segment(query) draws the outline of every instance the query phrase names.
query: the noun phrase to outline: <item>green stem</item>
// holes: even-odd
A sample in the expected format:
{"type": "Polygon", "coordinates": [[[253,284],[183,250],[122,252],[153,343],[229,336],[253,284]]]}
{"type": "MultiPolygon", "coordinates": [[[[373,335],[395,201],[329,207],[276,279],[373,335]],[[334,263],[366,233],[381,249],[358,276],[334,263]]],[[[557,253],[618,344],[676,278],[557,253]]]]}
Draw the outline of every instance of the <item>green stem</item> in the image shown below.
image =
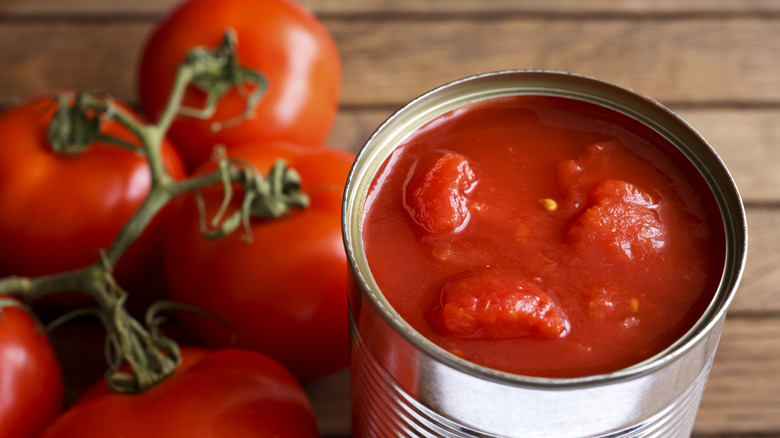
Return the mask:
{"type": "Polygon", "coordinates": [[[196,73],[195,68],[189,63],[185,63],[179,66],[170,97],[164,110],[158,121],[157,126],[160,132],[167,132],[182,105],[186,90],[196,73]]]}
{"type": "Polygon", "coordinates": [[[265,90],[265,78],[260,74],[240,66],[235,55],[235,34],[227,29],[223,43],[215,50],[200,48],[193,49],[179,69],[167,104],[157,124],[147,124],[103,94],[83,93],[58,96],[60,107],[48,130],[49,141],[56,152],[70,154],[82,153],[92,142],[100,141],[143,154],[148,162],[152,185],[146,199],[98,261],[84,268],[64,273],[31,278],[15,276],[0,279],[0,293],[11,293],[28,304],[51,294],[67,291],[78,291],[93,297],[100,310],[101,320],[106,323],[111,350],[109,384],[116,391],[137,392],[146,390],[171,374],[180,362],[178,346],[154,328],[148,329],[132,317],[123,307],[128,294],[113,280],[113,267],[164,206],[174,197],[220,183],[229,188],[234,183],[241,183],[247,193],[247,198],[273,202],[274,208],[266,208],[257,203],[242,206],[243,219],[247,222],[249,215],[270,211],[281,214],[287,211],[286,203],[298,207],[305,205],[309,200],[298,192],[299,184],[296,174],[285,167],[274,170],[268,182],[264,181],[253,167],[223,157],[218,171],[177,182],[166,171],[162,156],[164,137],[177,115],[188,113],[182,105],[187,86],[192,85],[208,93],[207,107],[202,114],[212,112],[221,96],[237,83],[252,82],[259,87],[248,100],[245,114],[249,114],[265,90]],[[126,129],[138,139],[139,145],[100,132],[100,121],[109,118],[126,129]],[[131,365],[131,373],[120,372],[118,368],[123,362],[131,365]]]}
{"type": "Polygon", "coordinates": [[[131,220],[126,223],[117,237],[105,252],[105,258],[111,266],[115,266],[118,261],[128,248],[143,232],[148,225],[158,213],[173,197],[165,184],[155,185],[131,220]]]}
{"type": "MultiPolygon", "coordinates": [[[[207,176],[175,183],[165,169],[162,157],[162,145],[165,133],[169,128],[181,105],[187,86],[197,72],[197,67],[187,62],[180,66],[169,101],[157,124],[145,124],[137,120],[132,114],[108,100],[100,99],[88,94],[82,100],[84,109],[97,111],[111,114],[112,119],[133,133],[140,142],[140,148],[145,154],[150,168],[151,180],[150,193],[132,218],[126,223],[113,243],[106,251],[105,256],[110,265],[114,266],[128,248],[140,235],[152,219],[171,199],[185,192],[199,189],[220,181],[221,175],[217,172],[207,176]]],[[[133,146],[122,140],[103,135],[99,139],[127,148],[133,146]]],[[[236,181],[242,178],[238,170],[232,172],[232,176],[236,181]]]]}
{"type": "MultiPolygon", "coordinates": [[[[169,187],[172,198],[188,192],[193,192],[205,187],[209,187],[222,182],[225,175],[220,171],[216,171],[211,173],[195,177],[185,180],[173,183],[169,187]]],[[[231,166],[228,170],[228,176],[231,182],[240,182],[246,179],[246,172],[231,166]]]]}
{"type": "Polygon", "coordinates": [[[111,98],[107,98],[87,93],[82,93],[79,105],[84,112],[92,110],[110,118],[131,132],[141,144],[136,146],[121,139],[100,133],[95,135],[95,139],[137,152],[142,153],[146,156],[150,169],[152,188],[169,179],[162,158],[162,145],[165,131],[161,130],[158,126],[151,124],[146,124],[136,118],[134,114],[115,104],[111,98]]]}
{"type": "Polygon", "coordinates": [[[101,142],[108,144],[112,144],[128,151],[138,154],[143,154],[143,151],[139,149],[136,145],[131,143],[115,137],[102,134],[98,134],[95,140],[101,142]]]}
{"type": "Polygon", "coordinates": [[[0,279],[0,293],[7,293],[15,295],[19,297],[26,302],[33,302],[46,296],[64,291],[81,291],[86,293],[83,287],[87,279],[95,275],[94,272],[88,273],[92,267],[82,269],[59,274],[49,275],[32,278],[17,276],[11,276],[0,279]]]}
{"type": "MultiPolygon", "coordinates": [[[[217,184],[223,180],[224,175],[220,170],[211,173],[177,182],[172,180],[153,186],[148,196],[136,212],[132,219],[126,223],[113,243],[106,251],[105,256],[110,265],[114,265],[131,244],[135,241],[163,207],[174,198],[188,192],[193,192],[217,184]]],[[[228,171],[229,182],[241,182],[247,178],[244,171],[231,167],[228,171]]]]}

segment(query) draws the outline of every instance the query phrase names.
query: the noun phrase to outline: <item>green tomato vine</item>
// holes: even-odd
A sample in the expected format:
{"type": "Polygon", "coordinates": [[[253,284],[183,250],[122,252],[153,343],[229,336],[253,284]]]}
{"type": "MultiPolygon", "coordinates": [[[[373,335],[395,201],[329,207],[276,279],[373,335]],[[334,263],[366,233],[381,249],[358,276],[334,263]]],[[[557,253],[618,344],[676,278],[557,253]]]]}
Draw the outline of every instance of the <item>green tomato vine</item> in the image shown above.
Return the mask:
{"type": "MultiPolygon", "coordinates": [[[[63,94],[58,97],[59,108],[49,126],[47,134],[51,147],[56,153],[75,154],[84,152],[92,142],[101,141],[144,155],[148,161],[152,184],[147,197],[110,246],[103,251],[98,261],[81,269],[58,274],[33,277],[12,276],[0,279],[0,293],[9,293],[28,303],[58,292],[79,291],[92,297],[97,305],[96,313],[107,329],[107,379],[113,391],[128,393],[143,392],[172,374],[181,362],[178,345],[160,331],[154,321],[154,316],[166,303],[150,306],[144,324],[133,318],[124,307],[129,295],[113,279],[113,267],[132,243],[161,209],[175,197],[221,183],[225,192],[222,208],[208,224],[201,211],[201,232],[207,238],[219,238],[243,226],[247,229],[251,217],[281,217],[294,208],[307,208],[308,196],[300,190],[300,179],[297,173],[280,160],[265,178],[250,164],[218,154],[218,171],[176,182],[165,170],[161,154],[163,139],[176,116],[210,118],[220,99],[232,87],[245,87],[247,83],[255,84],[255,91],[246,97],[246,108],[240,117],[249,117],[268,86],[262,74],[245,68],[240,64],[235,51],[236,39],[234,31],[228,29],[220,46],[215,49],[203,47],[193,48],[179,67],[168,103],[158,122],[151,124],[140,121],[106,94],[89,92],[63,94]],[[138,140],[140,147],[118,138],[101,133],[100,124],[109,118],[127,128],[138,140]],[[182,105],[184,94],[189,85],[208,93],[204,108],[189,108],[182,105]],[[245,196],[241,208],[228,216],[226,210],[236,184],[241,186],[245,196]],[[128,363],[131,372],[123,372],[119,368],[128,363]]],[[[213,127],[219,129],[241,121],[232,119],[213,127]]]]}

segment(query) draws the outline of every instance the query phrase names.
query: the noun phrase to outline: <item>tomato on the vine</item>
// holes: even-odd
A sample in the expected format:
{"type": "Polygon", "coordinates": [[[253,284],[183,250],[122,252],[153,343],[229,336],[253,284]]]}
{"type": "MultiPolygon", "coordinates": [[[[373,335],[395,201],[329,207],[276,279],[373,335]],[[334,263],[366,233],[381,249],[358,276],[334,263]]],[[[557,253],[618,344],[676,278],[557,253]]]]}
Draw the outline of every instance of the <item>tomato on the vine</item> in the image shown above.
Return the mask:
{"type": "Polygon", "coordinates": [[[63,400],[63,378],[58,359],[43,329],[34,317],[17,301],[6,295],[0,295],[0,438],[35,438],[61,411],[63,400]]]}
{"type": "MultiPolygon", "coordinates": [[[[106,249],[145,199],[151,187],[149,166],[143,154],[99,141],[90,145],[81,152],[70,154],[54,152],[47,138],[47,128],[60,105],[53,95],[41,95],[9,109],[0,115],[0,202],[0,239],[3,249],[0,253],[0,277],[11,275],[36,276],[59,273],[86,267],[100,258],[100,250],[106,249]]],[[[158,215],[141,237],[131,246],[115,268],[116,279],[123,285],[131,284],[159,263],[159,243],[164,223],[164,215],[158,215]]],[[[163,163],[173,178],[180,179],[185,175],[184,164],[176,151],[166,140],[163,144],[163,163]]],[[[108,119],[101,124],[101,132],[121,139],[132,144],[139,144],[129,131],[117,122],[108,119]]]]}
{"type": "MultiPolygon", "coordinates": [[[[325,147],[315,148],[278,142],[266,142],[261,144],[242,144],[226,151],[229,157],[253,164],[264,175],[281,158],[300,175],[302,191],[310,196],[310,206],[277,219],[251,219],[250,235],[242,228],[218,240],[208,240],[201,235],[198,208],[194,196],[184,197],[173,213],[164,244],[164,271],[170,295],[173,300],[193,305],[223,319],[235,335],[235,345],[262,352],[278,360],[303,381],[327,375],[346,367],[348,361],[347,266],[340,226],[342,192],[354,155],[345,151],[325,147]]],[[[184,313],[180,316],[185,327],[206,345],[224,345],[230,337],[225,327],[208,318],[184,313]]],[[[206,216],[211,219],[223,200],[223,188],[218,185],[202,191],[206,216]]],[[[231,209],[238,209],[243,198],[240,189],[236,189],[231,209]]],[[[197,173],[214,171],[216,164],[207,163],[197,173]]]]}
{"type": "Polygon", "coordinates": [[[145,392],[138,394],[110,393],[104,379],[98,382],[74,405],[63,414],[42,434],[40,438],[69,438],[141,437],[150,438],[187,437],[195,438],[254,437],[318,438],[319,434],[312,408],[305,392],[289,371],[268,357],[254,352],[242,350],[224,350],[212,352],[193,348],[182,348],[183,362],[173,375],[145,392]]]}
{"type": "MultiPolygon", "coordinates": [[[[310,145],[321,145],[330,131],[337,109],[341,78],[341,64],[335,43],[320,21],[293,0],[186,0],[160,22],[149,39],[143,53],[139,77],[140,100],[144,112],[154,120],[160,117],[172,88],[177,69],[188,51],[198,45],[217,49],[226,29],[231,28],[237,37],[237,57],[240,64],[265,76],[268,86],[252,115],[237,124],[233,123],[246,108],[246,95],[255,89],[254,85],[239,85],[230,91],[220,100],[214,115],[206,120],[180,115],[174,122],[168,134],[173,143],[179,148],[188,166],[194,168],[209,158],[212,149],[217,143],[230,147],[233,143],[266,139],[278,139],[310,145]],[[213,122],[228,122],[219,131],[212,130],[213,122]]],[[[206,94],[190,86],[184,98],[184,106],[191,108],[204,108],[206,94]]]]}

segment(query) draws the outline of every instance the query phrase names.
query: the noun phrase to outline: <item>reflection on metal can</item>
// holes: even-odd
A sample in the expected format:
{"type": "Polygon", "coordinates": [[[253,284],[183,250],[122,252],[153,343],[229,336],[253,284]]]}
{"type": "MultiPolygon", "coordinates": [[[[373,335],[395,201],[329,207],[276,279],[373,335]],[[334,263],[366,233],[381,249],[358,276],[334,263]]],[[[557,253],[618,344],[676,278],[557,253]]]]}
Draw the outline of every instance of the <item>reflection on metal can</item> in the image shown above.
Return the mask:
{"type": "Polygon", "coordinates": [[[353,436],[363,437],[689,437],[719,339],[726,311],[738,286],[744,267],[748,239],[743,205],[729,172],[712,148],[693,129],[663,106],[631,91],[599,80],[564,72],[519,70],[488,73],[453,82],[424,94],[394,114],[378,128],[359,152],[346,186],[343,211],[344,238],[353,281],[349,293],[352,352],[351,361],[353,436]],[[605,374],[571,378],[528,377],[483,367],[444,350],[412,328],[392,307],[371,275],[363,246],[362,223],[367,191],[383,162],[410,134],[442,114],[477,100],[525,94],[565,97],[597,104],[631,117],[669,140],[697,170],[711,191],[721,215],[725,239],[725,262],[718,290],[703,315],[687,333],[661,353],[635,365],[605,374]]]}

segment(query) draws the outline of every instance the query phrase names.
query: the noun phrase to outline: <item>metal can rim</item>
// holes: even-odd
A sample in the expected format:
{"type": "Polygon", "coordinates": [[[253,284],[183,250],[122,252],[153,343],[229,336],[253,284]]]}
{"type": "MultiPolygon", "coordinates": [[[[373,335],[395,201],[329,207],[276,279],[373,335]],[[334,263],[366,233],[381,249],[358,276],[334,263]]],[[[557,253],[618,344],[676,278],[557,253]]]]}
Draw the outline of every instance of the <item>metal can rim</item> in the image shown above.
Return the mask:
{"type": "MultiPolygon", "coordinates": [[[[359,283],[375,286],[367,288],[371,305],[391,328],[420,351],[453,368],[472,375],[509,385],[534,388],[557,389],[602,385],[640,377],[669,365],[703,339],[725,314],[740,282],[744,270],[747,248],[747,225],[743,202],[733,178],[718,154],[694,128],[662,104],[629,88],[590,76],[558,70],[538,69],[512,69],[482,73],[451,81],[422,94],[395,111],[372,133],[358,153],[347,180],[342,211],[342,228],[348,263],[359,283]],[[361,217],[364,198],[359,204],[359,212],[350,200],[364,192],[357,189],[360,166],[370,152],[369,146],[387,129],[408,111],[435,96],[462,85],[482,80],[510,77],[534,77],[542,83],[561,81],[560,88],[539,88],[525,94],[561,95],[602,105],[637,119],[657,131],[680,149],[681,141],[672,134],[683,134],[698,145],[704,163],[694,162],[715,196],[723,220],[726,243],[726,258],[720,284],[709,306],[690,330],[673,344],[654,356],[631,366],[609,373],[573,378],[551,378],[519,375],[488,368],[463,359],[443,349],[414,330],[392,307],[370,278],[365,276],[357,267],[362,265],[368,270],[367,263],[359,263],[358,257],[364,257],[361,244],[362,224],[358,221],[353,229],[349,229],[355,219],[361,217]],[[652,114],[674,127],[674,132],[666,132],[652,114]],[[594,93],[599,90],[612,97],[621,96],[619,103],[594,93]],[[362,250],[355,252],[353,244],[362,250]]],[[[690,152],[682,151],[691,160],[690,152]]]]}

